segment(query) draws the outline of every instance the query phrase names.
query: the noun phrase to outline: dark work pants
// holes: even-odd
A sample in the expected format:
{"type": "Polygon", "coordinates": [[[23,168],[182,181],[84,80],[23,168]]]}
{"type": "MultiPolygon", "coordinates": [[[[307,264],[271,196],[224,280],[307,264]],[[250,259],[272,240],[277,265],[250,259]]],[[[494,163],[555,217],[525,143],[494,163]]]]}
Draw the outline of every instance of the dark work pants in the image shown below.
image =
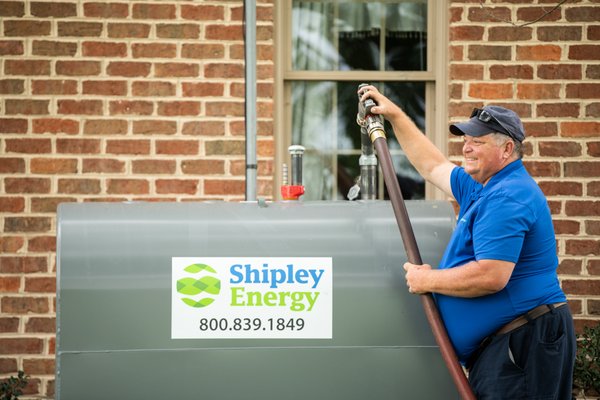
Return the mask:
{"type": "Polygon", "coordinates": [[[494,336],[473,364],[469,371],[469,380],[478,400],[514,400],[518,399],[537,400],[571,400],[573,372],[576,350],[576,340],[571,313],[566,304],[506,334],[494,336]]]}

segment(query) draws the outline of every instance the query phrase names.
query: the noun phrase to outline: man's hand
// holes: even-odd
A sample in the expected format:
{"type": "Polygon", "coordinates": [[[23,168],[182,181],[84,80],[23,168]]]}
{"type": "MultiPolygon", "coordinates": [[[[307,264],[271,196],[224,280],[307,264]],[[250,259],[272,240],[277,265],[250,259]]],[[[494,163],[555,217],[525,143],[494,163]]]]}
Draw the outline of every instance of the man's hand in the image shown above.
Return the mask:
{"type": "Polygon", "coordinates": [[[418,265],[407,262],[403,266],[406,272],[405,279],[410,293],[419,294],[423,294],[429,292],[426,285],[428,281],[427,277],[432,268],[429,264],[418,265]]]}

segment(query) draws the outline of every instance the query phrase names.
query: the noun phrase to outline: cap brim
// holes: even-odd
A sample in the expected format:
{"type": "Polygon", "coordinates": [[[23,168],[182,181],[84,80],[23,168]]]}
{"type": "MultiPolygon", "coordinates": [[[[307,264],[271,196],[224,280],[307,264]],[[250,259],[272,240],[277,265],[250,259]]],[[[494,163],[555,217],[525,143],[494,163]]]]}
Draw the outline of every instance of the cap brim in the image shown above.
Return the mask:
{"type": "Polygon", "coordinates": [[[476,118],[473,118],[465,122],[453,124],[449,127],[451,133],[459,136],[463,135],[467,135],[477,137],[485,135],[490,133],[497,132],[497,129],[495,129],[491,126],[484,123],[476,118]]]}

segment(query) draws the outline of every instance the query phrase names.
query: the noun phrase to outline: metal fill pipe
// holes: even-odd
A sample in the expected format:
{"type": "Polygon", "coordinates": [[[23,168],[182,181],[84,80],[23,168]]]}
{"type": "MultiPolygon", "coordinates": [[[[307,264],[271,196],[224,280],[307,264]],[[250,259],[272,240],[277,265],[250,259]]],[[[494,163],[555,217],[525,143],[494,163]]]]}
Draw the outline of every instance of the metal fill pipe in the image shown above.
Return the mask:
{"type": "MultiPolygon", "coordinates": [[[[401,191],[398,183],[387,143],[383,125],[371,115],[367,117],[369,136],[379,157],[379,162],[381,166],[385,182],[407,256],[408,261],[413,264],[422,265],[422,260],[401,191]]],[[[428,293],[420,295],[425,314],[430,325],[434,336],[446,365],[462,399],[467,400],[477,400],[459,362],[444,325],[432,295],[428,293]]]]}
{"type": "Polygon", "coordinates": [[[256,141],[257,123],[256,101],[257,101],[256,77],[256,0],[244,0],[244,29],[245,35],[244,39],[245,53],[245,126],[246,152],[245,197],[246,201],[256,201],[257,166],[256,141]]]}

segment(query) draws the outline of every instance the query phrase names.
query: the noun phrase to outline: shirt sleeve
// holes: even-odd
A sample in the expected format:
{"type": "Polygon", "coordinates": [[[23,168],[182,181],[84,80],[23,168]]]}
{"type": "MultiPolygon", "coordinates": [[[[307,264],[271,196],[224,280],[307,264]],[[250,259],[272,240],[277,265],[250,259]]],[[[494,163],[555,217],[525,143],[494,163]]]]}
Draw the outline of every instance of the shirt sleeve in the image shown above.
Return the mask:
{"type": "Polygon", "coordinates": [[[505,196],[495,196],[484,199],[478,211],[473,228],[473,246],[476,260],[489,259],[507,261],[516,263],[519,259],[525,235],[529,228],[532,214],[527,206],[505,196]]]}

